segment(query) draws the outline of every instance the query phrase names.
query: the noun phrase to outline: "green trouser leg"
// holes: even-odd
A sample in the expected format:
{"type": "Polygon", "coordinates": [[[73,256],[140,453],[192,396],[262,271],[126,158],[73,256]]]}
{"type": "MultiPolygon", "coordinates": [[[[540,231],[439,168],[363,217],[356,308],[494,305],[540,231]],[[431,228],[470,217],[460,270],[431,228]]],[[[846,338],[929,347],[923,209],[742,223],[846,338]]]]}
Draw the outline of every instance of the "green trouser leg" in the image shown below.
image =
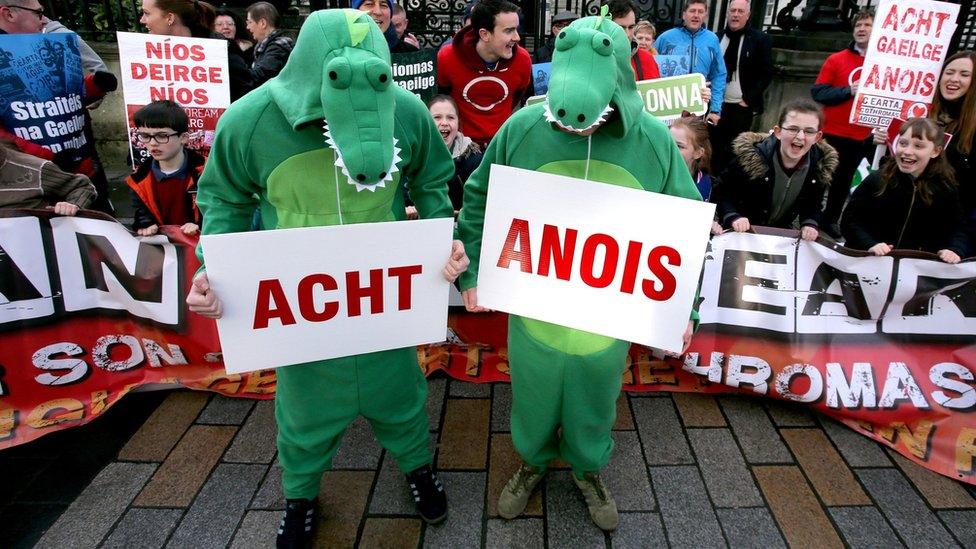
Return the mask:
{"type": "MultiPolygon", "coordinates": [[[[544,469],[552,459],[560,457],[569,463],[577,475],[602,469],[608,462],[613,448],[611,431],[616,419],[616,401],[620,393],[626,354],[630,345],[622,341],[612,341],[606,346],[587,354],[569,354],[541,342],[525,329],[524,319],[509,317],[509,359],[513,396],[511,426],[513,444],[525,462],[538,469],[544,469]]],[[[579,332],[571,329],[566,337],[578,337],[579,332]]]]}
{"type": "Polygon", "coordinates": [[[323,472],[329,469],[346,428],[359,415],[363,415],[370,423],[377,439],[394,457],[402,471],[409,472],[432,461],[429,445],[428,421],[425,409],[427,386],[417,362],[415,347],[284,367],[278,370],[275,416],[278,426],[277,442],[285,497],[311,499],[317,496],[323,472]]]}

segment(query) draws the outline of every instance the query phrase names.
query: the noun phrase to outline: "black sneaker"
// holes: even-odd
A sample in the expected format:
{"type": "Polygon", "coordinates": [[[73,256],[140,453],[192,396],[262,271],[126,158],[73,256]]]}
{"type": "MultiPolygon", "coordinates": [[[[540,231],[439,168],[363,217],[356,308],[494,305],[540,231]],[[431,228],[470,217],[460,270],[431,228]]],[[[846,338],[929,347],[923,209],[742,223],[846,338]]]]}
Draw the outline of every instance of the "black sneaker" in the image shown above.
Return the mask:
{"type": "Polygon", "coordinates": [[[306,549],[311,547],[313,530],[316,517],[317,501],[305,499],[288,499],[286,503],[285,515],[282,519],[277,532],[276,549],[306,549]]]}
{"type": "Polygon", "coordinates": [[[442,485],[429,465],[425,465],[406,475],[417,508],[422,518],[429,524],[437,524],[443,522],[447,516],[447,501],[446,494],[442,485]]]}

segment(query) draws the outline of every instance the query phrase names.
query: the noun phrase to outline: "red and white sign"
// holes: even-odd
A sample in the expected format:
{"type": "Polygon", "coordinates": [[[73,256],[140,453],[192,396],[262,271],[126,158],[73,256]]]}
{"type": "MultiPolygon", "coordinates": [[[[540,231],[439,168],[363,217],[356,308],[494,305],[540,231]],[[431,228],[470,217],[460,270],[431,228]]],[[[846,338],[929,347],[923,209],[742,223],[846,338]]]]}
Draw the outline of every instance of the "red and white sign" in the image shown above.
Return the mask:
{"type": "Polygon", "coordinates": [[[361,224],[202,236],[201,240],[210,282],[223,306],[223,317],[216,322],[227,373],[239,373],[443,341],[446,333],[449,283],[442,277],[442,270],[450,254],[453,231],[452,218],[417,221],[361,224]]]}
{"type": "Polygon", "coordinates": [[[956,21],[959,11],[959,4],[927,0],[883,0],[878,6],[864,63],[859,73],[859,83],[850,117],[850,123],[873,127],[886,127],[892,118],[926,117],[937,89],[942,66],[946,58],[951,39],[957,27],[956,21]]]}
{"type": "Polygon", "coordinates": [[[170,100],[182,105],[189,117],[189,147],[206,155],[211,147],[218,118],[231,105],[227,45],[225,40],[153,35],[135,33],[117,32],[124,99],[130,131],[130,143],[134,150],[140,147],[134,137],[133,114],[145,105],[158,100],[170,100]]]}
{"type": "Polygon", "coordinates": [[[671,351],[680,351],[697,288],[715,205],[596,182],[497,165],[492,165],[490,175],[478,283],[478,303],[486,307],[671,351]]]}

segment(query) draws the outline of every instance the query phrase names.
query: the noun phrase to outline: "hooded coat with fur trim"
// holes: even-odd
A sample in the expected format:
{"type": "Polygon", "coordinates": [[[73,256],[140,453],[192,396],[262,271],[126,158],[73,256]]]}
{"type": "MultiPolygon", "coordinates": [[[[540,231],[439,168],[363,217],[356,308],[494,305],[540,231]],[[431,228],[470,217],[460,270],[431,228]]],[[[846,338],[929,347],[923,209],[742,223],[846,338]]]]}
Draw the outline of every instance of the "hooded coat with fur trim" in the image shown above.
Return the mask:
{"type": "Polygon", "coordinates": [[[732,147],[735,159],[722,174],[713,192],[713,199],[717,204],[718,216],[724,228],[731,228],[732,222],[742,217],[748,218],[751,225],[776,226],[783,228],[793,228],[794,221],[798,218],[801,226],[819,227],[823,210],[823,197],[832,180],[833,173],[838,164],[838,155],[834,148],[824,141],[818,143],[808,152],[810,165],[803,183],[803,187],[791,208],[780,219],[784,222],[774,225],[770,219],[775,176],[773,163],[778,161],[779,140],[775,136],[756,132],[745,132],[734,139],[732,147]]]}

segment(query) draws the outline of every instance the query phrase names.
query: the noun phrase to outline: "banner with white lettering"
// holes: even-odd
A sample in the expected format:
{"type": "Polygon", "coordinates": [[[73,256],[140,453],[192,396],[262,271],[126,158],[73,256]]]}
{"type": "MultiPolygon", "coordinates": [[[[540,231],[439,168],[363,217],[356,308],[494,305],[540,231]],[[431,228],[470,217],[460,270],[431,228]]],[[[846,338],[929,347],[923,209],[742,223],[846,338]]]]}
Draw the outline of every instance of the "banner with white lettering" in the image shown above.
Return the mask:
{"type": "Polygon", "coordinates": [[[77,35],[72,33],[49,34],[0,34],[0,117],[6,130],[16,136],[58,153],[71,155],[74,162],[91,156],[93,148],[84,132],[85,122],[85,108],[83,104],[84,84],[77,35]]]}
{"type": "MultiPolygon", "coordinates": [[[[898,251],[881,258],[824,242],[800,242],[795,231],[756,228],[766,234],[725,234],[712,239],[707,249],[700,295],[701,325],[683,359],[665,359],[645,346],[632,345],[623,374],[624,390],[736,393],[795,401],[830,416],[936,472],[976,486],[976,260],[948,266],[931,254],[898,251]]],[[[0,210],[0,449],[28,442],[45,434],[93,421],[126,394],[142,386],[178,385],[238,397],[272,399],[277,381],[273,369],[236,375],[225,372],[215,322],[186,311],[184,297],[198,265],[194,252],[197,239],[185,237],[177,227],[163,227],[161,236],[136,238],[114,221],[85,211],[75,218],[60,218],[41,210],[0,210]]],[[[507,319],[504,313],[470,314],[457,309],[448,316],[448,342],[417,347],[418,361],[426,375],[441,371],[468,382],[508,382],[507,319]]],[[[316,289],[315,305],[323,305],[339,293],[316,289]]],[[[302,304],[288,301],[298,321],[302,304]]],[[[362,300],[364,312],[373,305],[362,300]]]]}
{"type": "Polygon", "coordinates": [[[436,77],[436,65],[437,49],[429,48],[417,52],[401,53],[391,53],[391,60],[394,82],[403,88],[414,93],[427,103],[437,94],[436,77]]]}
{"type": "Polygon", "coordinates": [[[222,302],[223,316],[217,322],[226,370],[232,374],[443,341],[447,322],[448,283],[441,274],[451,249],[453,222],[452,218],[400,222],[373,223],[202,236],[202,244],[210,284],[222,302]]]}
{"type": "Polygon", "coordinates": [[[492,164],[490,173],[478,281],[478,301],[486,307],[679,353],[694,300],[715,205],[592,181],[492,164]]]}
{"type": "Polygon", "coordinates": [[[158,100],[171,100],[182,106],[189,116],[188,147],[206,156],[211,148],[218,119],[230,104],[228,50],[225,40],[142,34],[138,33],[117,32],[122,78],[123,93],[130,136],[130,146],[135,160],[149,156],[136,138],[133,114],[145,105],[158,100]]]}
{"type": "Polygon", "coordinates": [[[932,0],[882,0],[878,5],[863,66],[851,75],[852,83],[859,82],[850,117],[850,123],[873,127],[886,127],[893,118],[925,117],[933,100],[950,43],[956,28],[960,5],[932,0]]]}

